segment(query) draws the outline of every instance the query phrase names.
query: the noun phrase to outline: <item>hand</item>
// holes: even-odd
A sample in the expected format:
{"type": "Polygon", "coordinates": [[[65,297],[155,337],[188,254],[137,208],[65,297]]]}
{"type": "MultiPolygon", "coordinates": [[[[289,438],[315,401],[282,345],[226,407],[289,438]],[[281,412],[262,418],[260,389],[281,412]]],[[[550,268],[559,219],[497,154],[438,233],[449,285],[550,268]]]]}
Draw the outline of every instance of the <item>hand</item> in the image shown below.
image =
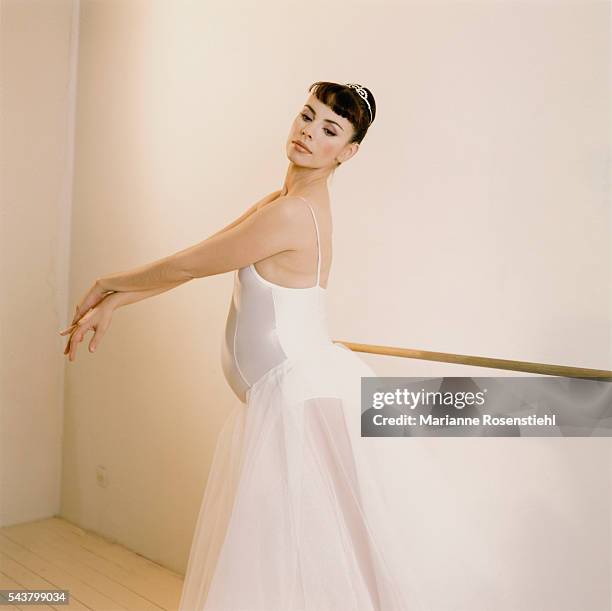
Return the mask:
{"type": "Polygon", "coordinates": [[[89,311],[89,309],[94,307],[103,300],[106,296],[115,291],[107,291],[101,287],[97,280],[87,291],[77,306],[71,325],[73,325],[89,311]]]}
{"type": "Polygon", "coordinates": [[[84,338],[86,332],[90,330],[94,330],[94,335],[89,345],[90,352],[94,352],[109,326],[111,321],[115,306],[111,299],[105,296],[95,307],[90,309],[79,319],[60,333],[60,335],[64,335],[70,332],[70,337],[64,350],[64,355],[69,354],[69,361],[73,361],[76,356],[76,352],[78,345],[84,338]]]}

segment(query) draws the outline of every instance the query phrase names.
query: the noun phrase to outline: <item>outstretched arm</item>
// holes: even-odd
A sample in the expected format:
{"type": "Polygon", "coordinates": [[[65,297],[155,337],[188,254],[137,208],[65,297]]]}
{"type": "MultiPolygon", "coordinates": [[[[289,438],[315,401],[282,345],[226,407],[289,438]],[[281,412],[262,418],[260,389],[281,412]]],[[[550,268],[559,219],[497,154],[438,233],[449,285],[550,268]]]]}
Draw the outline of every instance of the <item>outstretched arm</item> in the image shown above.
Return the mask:
{"type": "Polygon", "coordinates": [[[254,213],[259,209],[266,205],[271,201],[278,198],[281,193],[280,189],[267,195],[259,201],[254,204],[245,212],[239,217],[231,223],[225,227],[218,231],[210,237],[213,237],[222,233],[240,224],[254,213]]]}
{"type": "MultiPolygon", "coordinates": [[[[87,302],[77,306],[76,311],[69,326],[59,333],[61,335],[70,330],[89,312],[91,308],[95,307],[103,302],[108,303],[113,310],[126,305],[137,302],[164,292],[183,283],[179,282],[169,287],[152,289],[148,290],[117,292],[111,292],[94,299],[91,303],[87,302]]],[[[88,300],[89,294],[84,299],[88,300]]]]}
{"type": "Polygon", "coordinates": [[[116,292],[107,297],[112,301],[114,309],[146,299],[165,292],[182,284],[184,284],[184,280],[167,287],[144,290],[120,292],[116,292]]]}
{"type": "MultiPolygon", "coordinates": [[[[115,292],[108,296],[113,305],[114,309],[143,300],[147,298],[155,296],[185,283],[188,280],[181,280],[167,287],[142,290],[115,292]]],[[[269,194],[253,205],[244,213],[234,221],[211,236],[212,237],[225,232],[240,224],[260,208],[277,198],[282,191],[278,190],[269,194]]]]}
{"type": "MultiPolygon", "coordinates": [[[[112,304],[124,305],[142,300],[168,290],[188,281],[192,277],[188,277],[151,288],[140,288],[132,290],[123,290],[102,288],[101,284],[98,279],[87,291],[77,306],[70,328],[92,308],[105,299],[110,300],[112,304]]],[[[281,191],[274,191],[252,206],[236,220],[210,237],[222,234],[238,226],[260,209],[277,199],[281,191]]]]}
{"type": "Polygon", "coordinates": [[[101,291],[137,291],[168,288],[192,279],[223,273],[240,268],[283,251],[299,249],[304,243],[303,230],[305,219],[308,212],[301,199],[290,197],[284,197],[252,213],[245,220],[190,247],[147,265],[127,271],[101,277],[95,282],[101,291]]]}

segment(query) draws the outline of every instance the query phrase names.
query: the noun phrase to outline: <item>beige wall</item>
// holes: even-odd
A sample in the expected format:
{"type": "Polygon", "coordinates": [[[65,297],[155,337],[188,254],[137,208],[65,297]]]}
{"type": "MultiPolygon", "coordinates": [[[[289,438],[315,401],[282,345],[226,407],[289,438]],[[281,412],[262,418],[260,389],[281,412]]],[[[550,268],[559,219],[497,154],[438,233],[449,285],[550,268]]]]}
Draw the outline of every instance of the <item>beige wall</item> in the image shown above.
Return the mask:
{"type": "Polygon", "coordinates": [[[66,317],[72,176],[75,64],[78,40],[78,4],[72,0],[3,0],[0,6],[1,99],[0,258],[2,285],[0,302],[0,526],[43,518],[59,512],[64,402],[64,366],[57,334],[58,326],[66,317]]]}
{"type": "MultiPolygon", "coordinates": [[[[69,127],[62,124],[69,67],[70,2],[3,2],[3,80],[17,83],[34,74],[36,87],[11,88],[6,97],[6,125],[21,125],[24,132],[8,131],[3,151],[10,190],[2,241],[5,278],[10,274],[12,290],[3,294],[3,518],[6,524],[58,512],[175,570],[183,572],[217,433],[234,399],[222,376],[219,351],[232,285],[232,273],[206,278],[119,311],[95,356],[82,344],[75,364],[64,363],[56,330],[69,318],[74,304],[97,275],[128,269],[196,243],[230,221],[256,199],[281,186],[286,168],[284,144],[290,123],[315,79],[364,83],[375,93],[380,113],[359,154],[337,172],[332,184],[335,236],[328,314],[334,339],[606,369],[612,368],[608,80],[609,6],[601,2],[311,3],[90,0],[81,2],[73,200],[68,293],[61,265],[68,240],[64,218],[70,202],[60,198],[69,127]],[[105,467],[108,486],[96,482],[96,468],[105,467]],[[63,416],[60,371],[66,372],[63,416]],[[57,459],[62,441],[61,498],[57,459]],[[51,13],[58,31],[44,27],[51,13]]],[[[406,502],[406,517],[421,524],[406,555],[420,564],[423,589],[431,594],[432,609],[605,609],[610,603],[610,439],[499,439],[408,439],[400,451],[411,496],[406,502]]],[[[510,375],[504,372],[430,362],[362,355],[382,375],[510,375]]]]}

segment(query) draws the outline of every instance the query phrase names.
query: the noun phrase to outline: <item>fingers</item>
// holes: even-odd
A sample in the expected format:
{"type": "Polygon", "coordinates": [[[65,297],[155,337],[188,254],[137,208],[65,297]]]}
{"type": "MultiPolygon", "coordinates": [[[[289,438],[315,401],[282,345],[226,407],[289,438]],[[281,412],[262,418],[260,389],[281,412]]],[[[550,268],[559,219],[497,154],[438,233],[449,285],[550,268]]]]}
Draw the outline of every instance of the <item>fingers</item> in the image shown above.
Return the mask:
{"type": "Polygon", "coordinates": [[[58,333],[61,335],[65,335],[73,331],[78,323],[78,322],[84,317],[79,314],[79,307],[77,304],[76,308],[76,312],[70,325],[63,330],[58,333]]]}
{"type": "Polygon", "coordinates": [[[75,308],[75,312],[73,318],[71,322],[71,326],[75,324],[81,316],[80,312],[79,311],[79,305],[77,304],[75,308]]]}
{"type": "Polygon", "coordinates": [[[77,330],[73,335],[70,340],[69,357],[69,361],[74,361],[76,357],[76,352],[79,344],[83,339],[83,334],[84,334],[81,330],[77,330]]]}
{"type": "Polygon", "coordinates": [[[105,298],[107,291],[104,291],[97,286],[95,282],[87,291],[76,307],[76,311],[71,324],[75,324],[82,315],[86,315],[90,310],[94,308],[105,298]]]}
{"type": "Polygon", "coordinates": [[[70,325],[63,330],[59,332],[60,335],[64,335],[69,332],[75,329],[77,325],[81,323],[90,313],[92,310],[91,308],[87,310],[82,316],[79,312],[79,306],[77,306],[77,313],[74,317],[70,325]]]}
{"type": "Polygon", "coordinates": [[[74,357],[74,353],[76,346],[78,340],[76,336],[78,332],[74,331],[69,338],[66,348],[64,352],[68,357],[68,361],[72,361],[74,357]]]}
{"type": "Polygon", "coordinates": [[[71,344],[73,339],[73,335],[72,335],[68,338],[63,354],[65,355],[69,355],[71,347],[71,344]]]}
{"type": "Polygon", "coordinates": [[[87,308],[87,310],[81,310],[78,305],[77,305],[75,314],[72,320],[71,325],[77,324],[84,316],[86,313],[90,311],[90,308],[87,308]]]}
{"type": "Polygon", "coordinates": [[[91,339],[89,346],[89,351],[93,353],[96,349],[105,333],[110,323],[110,318],[102,316],[99,310],[95,309],[90,309],[83,317],[66,329],[60,332],[60,335],[71,334],[64,349],[64,355],[68,355],[69,361],[75,360],[78,346],[84,339],[87,331],[92,330],[94,334],[91,339]]]}
{"type": "Polygon", "coordinates": [[[83,341],[85,333],[90,329],[87,320],[88,316],[85,316],[74,325],[72,326],[76,327],[71,334],[67,345],[64,351],[64,354],[68,353],[70,362],[74,361],[76,356],[76,352],[79,344],[83,341]]]}
{"type": "Polygon", "coordinates": [[[74,323],[62,331],[59,332],[60,335],[64,335],[70,332],[76,328],[76,323],[74,323]]]}
{"type": "Polygon", "coordinates": [[[104,334],[104,332],[101,327],[95,328],[95,332],[89,345],[89,350],[93,353],[96,349],[102,338],[104,334]]]}

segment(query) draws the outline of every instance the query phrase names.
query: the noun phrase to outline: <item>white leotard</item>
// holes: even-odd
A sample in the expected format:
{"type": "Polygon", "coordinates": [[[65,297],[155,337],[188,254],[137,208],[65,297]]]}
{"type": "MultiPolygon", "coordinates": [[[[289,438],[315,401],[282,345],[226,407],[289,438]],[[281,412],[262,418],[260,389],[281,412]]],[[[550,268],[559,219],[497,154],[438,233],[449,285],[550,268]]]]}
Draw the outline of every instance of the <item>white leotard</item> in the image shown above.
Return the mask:
{"type": "Polygon", "coordinates": [[[320,285],[321,250],[318,224],[313,208],[307,200],[303,199],[308,206],[314,221],[317,238],[317,270],[316,283],[313,287],[299,288],[284,287],[271,282],[260,275],[253,264],[235,271],[234,288],[222,344],[222,368],[227,381],[241,401],[246,402],[247,392],[258,379],[287,358],[296,358],[311,350],[331,345],[327,322],[325,303],[326,289],[320,285]]]}

